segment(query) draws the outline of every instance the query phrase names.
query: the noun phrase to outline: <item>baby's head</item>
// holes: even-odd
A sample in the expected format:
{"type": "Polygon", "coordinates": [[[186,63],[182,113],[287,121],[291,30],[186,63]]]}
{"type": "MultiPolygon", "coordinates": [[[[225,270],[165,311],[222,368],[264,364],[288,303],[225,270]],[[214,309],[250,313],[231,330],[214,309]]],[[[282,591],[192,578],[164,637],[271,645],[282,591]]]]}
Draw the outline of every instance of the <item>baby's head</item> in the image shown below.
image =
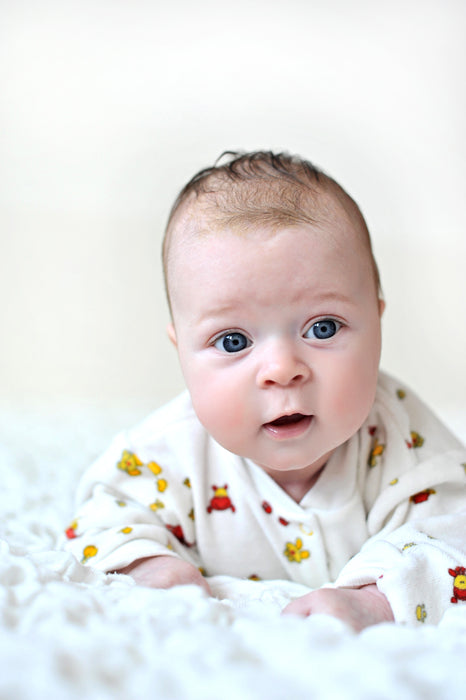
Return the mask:
{"type": "Polygon", "coordinates": [[[309,487],[333,451],[358,430],[366,418],[374,399],[380,353],[380,317],[383,305],[379,298],[380,282],[367,228],[358,206],[336,182],[308,162],[288,155],[259,152],[241,155],[231,154],[227,162],[199,172],[182,190],[170,214],[163,249],[165,277],[172,318],[168,333],[177,347],[184,376],[199,419],[215,439],[226,448],[259,464],[286,489],[292,481],[309,487]]]}

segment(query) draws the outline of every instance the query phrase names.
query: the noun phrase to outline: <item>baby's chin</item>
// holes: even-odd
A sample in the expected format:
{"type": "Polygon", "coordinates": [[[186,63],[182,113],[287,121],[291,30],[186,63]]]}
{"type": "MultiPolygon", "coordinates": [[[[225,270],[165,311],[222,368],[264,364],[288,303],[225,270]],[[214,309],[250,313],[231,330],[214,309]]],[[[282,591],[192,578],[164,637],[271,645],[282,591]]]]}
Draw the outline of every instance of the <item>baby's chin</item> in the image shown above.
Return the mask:
{"type": "Polygon", "coordinates": [[[311,461],[304,459],[299,461],[291,459],[273,459],[263,460],[252,457],[249,459],[276,480],[281,476],[298,480],[305,480],[313,477],[316,473],[320,473],[323,468],[334,451],[333,449],[325,453],[318,455],[311,461]]]}

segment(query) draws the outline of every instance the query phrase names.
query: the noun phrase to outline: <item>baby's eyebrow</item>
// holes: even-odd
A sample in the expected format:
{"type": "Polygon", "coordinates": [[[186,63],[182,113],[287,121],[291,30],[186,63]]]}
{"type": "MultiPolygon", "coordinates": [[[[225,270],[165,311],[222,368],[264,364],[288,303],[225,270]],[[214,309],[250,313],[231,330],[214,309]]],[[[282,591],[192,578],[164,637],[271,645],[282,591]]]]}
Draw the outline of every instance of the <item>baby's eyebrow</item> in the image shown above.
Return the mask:
{"type": "Polygon", "coordinates": [[[342,293],[335,291],[331,291],[327,292],[317,293],[312,296],[312,301],[315,302],[320,303],[324,302],[335,301],[354,304],[356,302],[352,298],[342,293]]]}
{"type": "Polygon", "coordinates": [[[207,324],[205,323],[214,324],[217,322],[221,322],[224,317],[230,314],[238,314],[238,306],[231,304],[226,304],[208,308],[201,314],[197,320],[197,324],[207,324]]]}
{"type": "Polygon", "coordinates": [[[236,313],[243,306],[248,306],[248,300],[238,297],[228,298],[227,296],[223,296],[223,298],[212,299],[207,302],[204,309],[200,315],[200,319],[209,319],[213,317],[220,316],[231,313],[236,313]]]}

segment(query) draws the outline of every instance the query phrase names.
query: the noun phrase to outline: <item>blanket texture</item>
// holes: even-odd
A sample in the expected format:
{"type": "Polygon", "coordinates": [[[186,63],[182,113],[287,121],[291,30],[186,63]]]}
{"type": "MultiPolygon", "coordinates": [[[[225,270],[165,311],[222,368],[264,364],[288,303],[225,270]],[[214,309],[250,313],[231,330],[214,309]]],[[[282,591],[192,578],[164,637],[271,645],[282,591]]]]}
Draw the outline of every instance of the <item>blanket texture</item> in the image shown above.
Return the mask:
{"type": "Polygon", "coordinates": [[[117,408],[100,412],[85,405],[54,407],[2,408],[0,430],[1,497],[0,504],[0,700],[36,700],[43,699],[130,700],[142,698],[193,700],[313,698],[426,699],[462,697],[466,686],[466,604],[450,609],[436,628],[426,623],[417,629],[390,624],[374,626],[357,635],[339,621],[323,615],[305,619],[279,615],[286,602],[307,591],[303,586],[284,581],[264,582],[243,581],[224,577],[209,579],[216,598],[209,599],[196,587],[180,587],[164,592],[136,586],[129,577],[103,574],[78,563],[72,556],[59,550],[58,543],[73,511],[73,494],[80,473],[106,446],[113,434],[141,417],[146,411],[117,408]]]}

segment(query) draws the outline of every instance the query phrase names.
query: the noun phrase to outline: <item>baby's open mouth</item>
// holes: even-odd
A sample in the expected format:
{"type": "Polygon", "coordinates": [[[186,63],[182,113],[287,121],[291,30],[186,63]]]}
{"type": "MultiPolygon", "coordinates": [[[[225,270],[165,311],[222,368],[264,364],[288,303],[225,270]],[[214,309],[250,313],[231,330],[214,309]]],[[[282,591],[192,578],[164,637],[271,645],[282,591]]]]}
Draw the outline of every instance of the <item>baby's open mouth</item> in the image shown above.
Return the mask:
{"type": "Polygon", "coordinates": [[[310,417],[300,413],[294,413],[296,414],[282,416],[267,424],[267,425],[276,426],[278,427],[298,423],[304,419],[310,417]]]}
{"type": "Polygon", "coordinates": [[[311,423],[313,416],[299,413],[293,413],[295,414],[281,416],[274,420],[265,424],[263,426],[268,433],[273,437],[282,439],[287,438],[297,437],[301,435],[307,430],[311,423]]]}

